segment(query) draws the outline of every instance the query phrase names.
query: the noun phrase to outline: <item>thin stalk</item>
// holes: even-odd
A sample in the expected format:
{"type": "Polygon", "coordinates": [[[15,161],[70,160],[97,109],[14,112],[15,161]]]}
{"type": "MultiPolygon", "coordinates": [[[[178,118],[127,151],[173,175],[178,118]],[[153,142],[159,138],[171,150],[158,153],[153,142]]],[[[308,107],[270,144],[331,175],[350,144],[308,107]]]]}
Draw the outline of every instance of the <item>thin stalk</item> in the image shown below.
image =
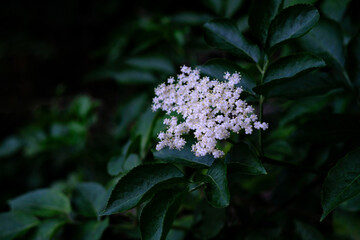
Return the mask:
{"type": "MultiPolygon", "coordinates": [[[[260,82],[259,83],[260,85],[263,84],[264,77],[269,63],[269,61],[265,61],[263,67],[261,68],[257,63],[257,66],[261,74],[260,82]]],[[[259,121],[262,122],[263,120],[263,104],[265,99],[264,95],[261,94],[259,100],[259,121]]],[[[259,145],[260,157],[262,158],[264,154],[263,147],[263,140],[262,131],[263,130],[259,129],[259,145]]]]}

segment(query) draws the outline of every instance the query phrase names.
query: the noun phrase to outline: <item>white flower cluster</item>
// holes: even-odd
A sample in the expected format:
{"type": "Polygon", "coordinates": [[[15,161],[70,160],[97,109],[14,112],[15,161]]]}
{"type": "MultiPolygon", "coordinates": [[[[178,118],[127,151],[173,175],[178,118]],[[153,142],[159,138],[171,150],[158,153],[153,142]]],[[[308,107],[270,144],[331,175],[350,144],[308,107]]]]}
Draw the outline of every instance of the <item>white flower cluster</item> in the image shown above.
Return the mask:
{"type": "Polygon", "coordinates": [[[209,77],[200,77],[200,71],[197,69],[193,70],[189,67],[183,66],[177,80],[172,77],[168,78],[168,84],[162,83],[155,90],[155,95],[152,106],[153,112],[160,108],[168,114],[175,112],[182,117],[179,119],[173,116],[164,120],[164,124],[168,126],[167,131],[159,133],[158,137],[160,141],[157,145],[155,149],[160,150],[165,147],[180,149],[184,146],[186,142],[182,135],[192,131],[197,141],[192,147],[192,150],[196,156],[203,156],[207,154],[212,154],[216,158],[222,157],[224,152],[216,148],[217,140],[223,140],[230,137],[230,130],[237,133],[244,128],[246,134],[252,134],[253,128],[266,130],[269,124],[259,122],[253,108],[244,101],[239,98],[243,88],[234,86],[240,82],[241,78],[239,73],[230,74],[227,71],[223,77],[228,81],[222,82],[215,80],[210,80],[209,77]]]}

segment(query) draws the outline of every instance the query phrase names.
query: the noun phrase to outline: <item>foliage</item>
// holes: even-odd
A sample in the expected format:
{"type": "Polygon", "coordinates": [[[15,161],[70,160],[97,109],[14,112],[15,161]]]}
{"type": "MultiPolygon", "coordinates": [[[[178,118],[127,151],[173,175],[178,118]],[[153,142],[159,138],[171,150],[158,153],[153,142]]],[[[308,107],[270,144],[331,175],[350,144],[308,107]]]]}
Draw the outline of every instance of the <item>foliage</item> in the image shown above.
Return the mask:
{"type": "MultiPolygon", "coordinates": [[[[360,125],[360,45],[358,4],[356,0],[337,1],[331,0],[211,0],[197,3],[187,10],[176,6],[168,13],[161,0],[145,6],[155,10],[142,12],[139,16],[114,23],[110,34],[100,47],[92,49],[93,64],[83,75],[84,90],[65,91],[60,84],[50,101],[33,108],[31,120],[3,138],[0,144],[0,184],[1,190],[0,239],[152,239],[359,239],[360,207],[360,125]],[[236,85],[243,88],[243,98],[256,108],[260,121],[269,122],[269,130],[255,132],[251,135],[232,133],[229,140],[219,143],[226,156],[215,160],[212,154],[197,158],[191,150],[191,140],[180,150],[165,148],[156,152],[157,134],[165,129],[163,113],[151,112],[151,100],[156,86],[178,72],[178,66],[184,64],[199,68],[203,74],[224,81],[223,72],[241,72],[242,80],[236,85]]],[[[101,8],[97,5],[99,17],[111,16],[115,1],[110,1],[101,8]]]]}

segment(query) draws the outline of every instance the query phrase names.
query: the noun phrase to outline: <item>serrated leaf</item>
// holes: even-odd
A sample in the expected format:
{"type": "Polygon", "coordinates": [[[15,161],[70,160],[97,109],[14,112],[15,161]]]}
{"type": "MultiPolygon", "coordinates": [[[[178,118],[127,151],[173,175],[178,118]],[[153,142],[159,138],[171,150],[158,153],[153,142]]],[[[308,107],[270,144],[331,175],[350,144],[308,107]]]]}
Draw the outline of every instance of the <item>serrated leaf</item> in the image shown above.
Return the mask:
{"type": "Polygon", "coordinates": [[[219,159],[215,159],[214,163],[212,165],[209,169],[206,175],[198,174],[194,176],[194,181],[199,182],[206,182],[205,194],[208,201],[213,207],[219,208],[223,208],[229,206],[230,196],[228,187],[227,176],[227,169],[226,165],[223,161],[219,159]]]}
{"type": "Polygon", "coordinates": [[[49,240],[53,239],[53,235],[66,223],[66,221],[62,219],[47,219],[49,220],[42,221],[38,227],[37,228],[31,240],[49,240]]]}
{"type": "Polygon", "coordinates": [[[0,216],[0,240],[10,240],[20,235],[21,235],[30,229],[36,226],[40,223],[37,218],[31,215],[19,212],[8,212],[6,213],[1,213],[0,216]]]}
{"type": "Polygon", "coordinates": [[[53,189],[40,189],[25,194],[18,197],[10,201],[9,203],[12,210],[26,212],[32,214],[36,216],[45,217],[50,217],[62,215],[70,213],[71,209],[70,202],[68,198],[62,193],[53,189]]]}
{"type": "Polygon", "coordinates": [[[114,188],[110,198],[105,209],[100,215],[109,215],[127,210],[132,208],[148,198],[150,194],[164,186],[168,185],[172,182],[181,181],[184,175],[178,168],[171,164],[163,164],[160,163],[156,164],[141,165],[133,169],[126,175],[120,179],[114,188]]]}
{"type": "Polygon", "coordinates": [[[160,192],[153,197],[146,205],[143,209],[141,213],[140,222],[140,228],[142,239],[147,240],[161,240],[165,239],[170,229],[179,208],[185,191],[178,192],[180,191],[177,189],[173,189],[160,192]]]}
{"type": "Polygon", "coordinates": [[[322,201],[323,213],[321,217],[321,221],[334,209],[340,204],[345,201],[359,194],[360,194],[360,187],[359,183],[360,175],[360,147],[359,149],[354,150],[338,161],[336,165],[329,171],[322,188],[322,201]]]}
{"type": "Polygon", "coordinates": [[[264,84],[272,81],[279,80],[283,81],[290,78],[295,77],[299,75],[317,68],[324,67],[325,63],[321,58],[310,53],[300,53],[292,55],[281,58],[269,66],[268,70],[266,72],[264,79],[264,84]]]}
{"type": "Polygon", "coordinates": [[[201,72],[205,75],[215,78],[221,81],[226,81],[223,77],[225,72],[233,73],[237,72],[241,73],[241,81],[235,86],[242,87],[244,91],[248,93],[253,95],[255,94],[252,89],[255,87],[255,82],[251,76],[247,73],[247,71],[235,63],[225,59],[212,59],[207,62],[203,65],[199,67],[201,72]]]}
{"type": "Polygon", "coordinates": [[[260,51],[259,47],[244,37],[241,33],[237,27],[235,23],[227,19],[218,19],[210,21],[204,24],[205,32],[205,38],[208,44],[222,50],[229,51],[240,56],[244,55],[256,62],[260,61],[260,51]]]}
{"type": "Polygon", "coordinates": [[[302,36],[308,32],[318,21],[320,17],[317,9],[310,5],[295,5],[285,9],[279,13],[271,23],[269,30],[268,36],[268,40],[267,44],[270,48],[287,40],[298,38],[302,36]]]}
{"type": "Polygon", "coordinates": [[[254,175],[267,174],[267,173],[260,160],[249,148],[245,143],[237,143],[236,145],[232,147],[230,151],[226,154],[225,161],[227,165],[228,163],[230,169],[237,172],[237,173],[249,175],[254,175]]]}
{"type": "Polygon", "coordinates": [[[284,0],[253,0],[249,12],[249,25],[251,30],[256,37],[262,44],[264,46],[266,43],[269,28],[272,21],[281,9],[282,1],[284,0]]]}
{"type": "Polygon", "coordinates": [[[109,224],[109,219],[107,218],[102,221],[91,221],[87,222],[81,226],[80,227],[79,231],[77,234],[76,239],[83,240],[100,240],[102,236],[104,231],[105,231],[109,224]]]}
{"type": "Polygon", "coordinates": [[[213,156],[208,154],[202,157],[199,157],[195,156],[194,152],[191,151],[191,146],[194,142],[188,139],[185,145],[181,150],[165,148],[159,151],[154,150],[153,152],[154,158],[158,159],[162,161],[172,163],[184,165],[196,168],[206,168],[211,166],[214,161],[214,160],[213,156]]]}
{"type": "Polygon", "coordinates": [[[104,187],[97,183],[93,182],[87,182],[85,183],[81,183],[77,185],[73,194],[73,201],[78,213],[86,217],[97,217],[100,212],[103,208],[106,200],[106,191],[104,187]]]}
{"type": "Polygon", "coordinates": [[[275,84],[266,84],[260,85],[254,88],[254,91],[259,94],[263,94],[269,97],[283,97],[293,99],[310,96],[314,96],[324,94],[334,89],[339,88],[344,86],[340,83],[330,75],[324,72],[313,72],[299,77],[293,78],[288,81],[280,81],[275,84]]]}

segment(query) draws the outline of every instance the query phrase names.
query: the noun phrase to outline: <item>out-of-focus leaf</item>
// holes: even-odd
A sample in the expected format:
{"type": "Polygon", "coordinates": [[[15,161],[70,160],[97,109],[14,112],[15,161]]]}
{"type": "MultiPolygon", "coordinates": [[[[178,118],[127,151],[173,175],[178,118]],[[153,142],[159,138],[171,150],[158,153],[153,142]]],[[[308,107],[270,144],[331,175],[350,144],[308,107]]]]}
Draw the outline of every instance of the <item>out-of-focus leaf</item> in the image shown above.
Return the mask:
{"type": "Polygon", "coordinates": [[[217,48],[239,55],[244,55],[256,62],[260,61],[260,52],[259,47],[244,37],[241,33],[237,27],[235,23],[227,19],[217,19],[206,23],[204,26],[205,30],[205,38],[208,44],[217,48]]]}
{"type": "Polygon", "coordinates": [[[49,240],[53,239],[54,234],[66,223],[66,221],[62,219],[47,219],[49,220],[42,221],[38,227],[37,228],[31,240],[49,240]]]}
{"type": "Polygon", "coordinates": [[[129,124],[133,121],[142,113],[147,101],[147,97],[145,94],[141,94],[133,99],[129,100],[126,104],[122,106],[118,113],[119,117],[119,122],[116,127],[114,131],[115,136],[119,137],[120,138],[126,136],[128,127],[129,127],[129,124]]]}
{"type": "Polygon", "coordinates": [[[73,194],[73,200],[76,207],[78,213],[84,216],[89,217],[97,217],[100,212],[103,208],[105,204],[106,191],[104,187],[97,183],[93,182],[87,182],[85,183],[80,183],[76,188],[73,194]]]}
{"type": "Polygon", "coordinates": [[[10,155],[14,153],[20,149],[23,145],[21,139],[15,136],[13,136],[6,138],[0,145],[0,157],[5,157],[10,155]]]}
{"type": "Polygon", "coordinates": [[[301,4],[314,4],[319,0],[284,0],[284,8],[286,8],[294,5],[301,4]]]}
{"type": "Polygon", "coordinates": [[[347,69],[351,78],[351,79],[355,84],[358,87],[360,87],[360,34],[357,34],[350,42],[348,46],[348,58],[346,64],[347,62],[347,69]]]}
{"type": "Polygon", "coordinates": [[[296,5],[285,9],[279,13],[271,23],[268,34],[268,40],[267,44],[270,48],[287,40],[298,38],[302,36],[308,32],[318,21],[320,17],[317,9],[310,5],[296,5]]]}
{"type": "Polygon", "coordinates": [[[203,0],[202,3],[207,7],[217,14],[219,15],[221,13],[222,7],[222,2],[224,1],[220,0],[203,0]]]}
{"type": "Polygon", "coordinates": [[[272,21],[281,9],[282,5],[282,0],[253,0],[250,8],[249,17],[249,25],[251,30],[258,40],[265,46],[267,40],[268,32],[270,25],[272,21]]]}
{"type": "Polygon", "coordinates": [[[206,75],[217,79],[221,81],[226,81],[223,77],[225,72],[229,72],[231,74],[237,72],[241,73],[241,79],[240,83],[237,84],[238,87],[242,87],[244,91],[245,91],[250,94],[255,94],[252,89],[255,87],[255,82],[251,76],[247,73],[247,71],[235,63],[225,59],[212,59],[207,62],[203,65],[199,67],[202,73],[206,75]]]}
{"type": "Polygon", "coordinates": [[[176,23],[187,25],[201,25],[210,20],[211,20],[212,16],[211,15],[193,12],[182,12],[172,16],[172,21],[176,23]]]}
{"type": "Polygon", "coordinates": [[[131,66],[136,68],[145,70],[156,71],[167,74],[171,74],[175,71],[174,67],[169,59],[164,57],[158,56],[145,56],[141,57],[134,57],[127,60],[126,63],[127,64],[131,66]]]}
{"type": "Polygon", "coordinates": [[[161,240],[165,239],[170,229],[179,208],[182,200],[182,198],[185,192],[177,189],[171,190],[165,190],[155,195],[146,205],[143,209],[141,213],[140,222],[140,228],[142,239],[153,240],[161,240]]]}
{"type": "Polygon", "coordinates": [[[123,167],[125,171],[129,171],[135,167],[141,164],[141,161],[138,155],[136,154],[130,154],[126,159],[124,163],[123,167]]]}
{"type": "Polygon", "coordinates": [[[212,206],[219,208],[223,208],[229,205],[230,197],[228,186],[227,177],[227,168],[225,163],[222,160],[216,159],[212,165],[209,169],[206,175],[198,174],[194,176],[194,181],[199,182],[206,182],[205,194],[207,199],[212,206]]]}
{"type": "Polygon", "coordinates": [[[104,210],[101,215],[109,215],[121,212],[132,208],[146,199],[156,190],[160,189],[164,186],[168,186],[172,182],[182,181],[183,173],[172,164],[149,164],[145,165],[141,165],[133,169],[126,175],[120,179],[113,190],[110,198],[105,209],[104,210]]]}
{"type": "Polygon", "coordinates": [[[194,226],[193,224],[194,234],[200,239],[211,239],[217,236],[221,230],[222,230],[226,223],[226,212],[224,208],[215,208],[211,206],[205,201],[200,203],[198,208],[195,213],[194,226]]]}
{"type": "Polygon", "coordinates": [[[277,84],[264,84],[254,88],[254,91],[259,94],[263,94],[269,97],[283,97],[293,99],[304,97],[313,96],[324,94],[334,89],[338,88],[343,87],[343,84],[338,81],[328,74],[324,72],[315,72],[311,73],[295,78],[288,81],[281,82],[280,80],[277,84]]]}
{"type": "Polygon", "coordinates": [[[159,151],[153,151],[153,154],[155,158],[165,162],[167,162],[184,165],[197,168],[206,168],[211,166],[214,161],[214,160],[213,156],[208,154],[202,157],[199,157],[195,156],[194,152],[191,151],[191,145],[192,145],[194,141],[188,140],[187,141],[187,142],[183,148],[181,150],[165,148],[159,151]]]}
{"type": "Polygon", "coordinates": [[[45,217],[50,217],[62,215],[70,213],[71,209],[70,202],[68,198],[62,193],[58,191],[51,189],[40,189],[25,194],[9,201],[9,203],[12,210],[26,212],[32,214],[36,216],[45,217]]]}
{"type": "Polygon", "coordinates": [[[320,6],[321,11],[323,12],[325,16],[334,20],[338,22],[340,22],[346,10],[348,5],[351,0],[344,0],[340,1],[336,0],[323,0],[320,6]]]}
{"type": "Polygon", "coordinates": [[[21,235],[30,229],[36,226],[40,223],[37,218],[34,217],[34,216],[19,212],[8,212],[6,213],[1,213],[0,216],[0,240],[9,240],[21,235]]]}
{"type": "Polygon", "coordinates": [[[244,1],[245,0],[224,0],[226,1],[221,1],[223,2],[224,16],[227,18],[231,18],[240,8],[243,5],[244,1]]]}
{"type": "Polygon", "coordinates": [[[277,80],[286,81],[285,79],[293,78],[299,75],[317,68],[324,67],[325,63],[321,58],[314,55],[310,53],[300,53],[281,58],[269,66],[268,70],[266,72],[264,79],[264,83],[266,83],[277,80]]]}
{"type": "Polygon", "coordinates": [[[237,143],[237,144],[233,146],[231,150],[226,154],[225,161],[229,166],[229,171],[235,171],[240,174],[255,175],[265,174],[267,173],[260,160],[249,148],[245,143],[237,143]]]}
{"type": "Polygon", "coordinates": [[[360,239],[360,229],[359,227],[360,223],[360,219],[358,214],[354,213],[352,213],[336,210],[335,212],[334,210],[333,221],[334,231],[339,239],[360,239]]]}
{"type": "Polygon", "coordinates": [[[315,228],[309,225],[303,223],[299,221],[295,221],[295,230],[297,234],[300,238],[302,240],[322,240],[324,239],[321,233],[315,228]]]}
{"type": "Polygon", "coordinates": [[[152,73],[142,70],[137,69],[117,70],[112,70],[105,69],[101,70],[98,70],[87,77],[91,80],[107,79],[111,79],[115,80],[118,84],[123,85],[127,85],[148,84],[152,84],[156,82],[156,79],[152,73]]]}
{"type": "Polygon", "coordinates": [[[336,165],[329,171],[322,188],[322,201],[323,213],[320,220],[322,220],[334,209],[340,204],[345,201],[359,194],[360,194],[360,188],[359,184],[360,174],[360,147],[359,149],[354,150],[338,161],[336,165]]]}
{"type": "Polygon", "coordinates": [[[109,224],[109,220],[107,217],[105,220],[101,221],[91,221],[87,222],[81,226],[80,227],[79,231],[77,234],[76,239],[83,240],[100,240],[102,236],[104,231],[105,231],[109,224]]]}

